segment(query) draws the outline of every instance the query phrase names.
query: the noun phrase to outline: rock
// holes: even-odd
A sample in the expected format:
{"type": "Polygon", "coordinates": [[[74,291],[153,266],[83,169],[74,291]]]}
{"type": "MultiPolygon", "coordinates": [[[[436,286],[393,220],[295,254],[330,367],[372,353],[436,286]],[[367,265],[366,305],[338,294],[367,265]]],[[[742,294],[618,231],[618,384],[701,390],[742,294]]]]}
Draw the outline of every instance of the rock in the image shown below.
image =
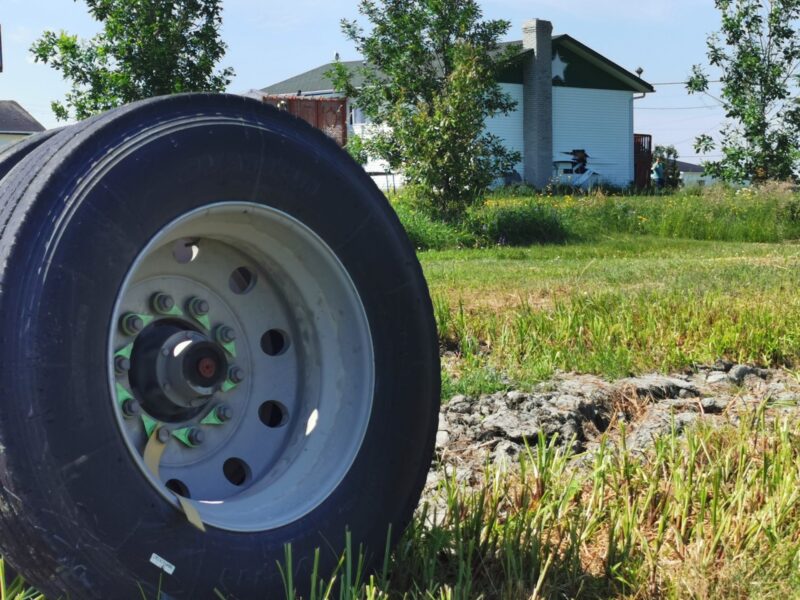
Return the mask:
{"type": "Polygon", "coordinates": [[[695,397],[700,395],[699,391],[692,383],[676,378],[657,375],[648,375],[643,377],[623,379],[618,383],[621,386],[635,389],[637,395],[641,398],[650,398],[658,400],[677,397],[682,390],[687,394],[695,397]]]}
{"type": "Polygon", "coordinates": [[[724,359],[717,359],[712,367],[711,366],[712,370],[717,371],[727,372],[736,364],[731,361],[724,359]]]}
{"type": "Polygon", "coordinates": [[[673,415],[666,411],[659,409],[652,409],[641,422],[639,426],[626,437],[626,446],[632,451],[639,453],[645,452],[653,443],[656,438],[669,434],[674,429],[676,433],[680,433],[690,424],[698,418],[698,413],[684,412],[673,415]]]}
{"type": "Polygon", "coordinates": [[[713,385],[728,381],[728,376],[726,372],[717,371],[713,371],[706,377],[706,384],[713,385]]]}
{"type": "Polygon", "coordinates": [[[437,449],[441,449],[445,447],[449,444],[450,440],[450,435],[448,431],[443,430],[439,430],[436,435],[435,448],[437,449]]]}
{"type": "Polygon", "coordinates": [[[750,365],[739,364],[732,367],[728,373],[728,378],[734,383],[738,385],[742,385],[746,377],[750,375],[756,375],[763,378],[766,378],[767,371],[749,366],[750,365]]]}
{"type": "Polygon", "coordinates": [[[469,399],[462,395],[457,395],[452,398],[449,403],[446,404],[446,411],[454,413],[468,413],[472,411],[473,402],[469,399]]]}
{"type": "Polygon", "coordinates": [[[518,464],[520,455],[525,446],[506,440],[499,442],[492,453],[493,463],[498,467],[502,469],[507,469],[518,464]]]}
{"type": "Polygon", "coordinates": [[[728,398],[720,397],[709,397],[701,400],[701,405],[705,413],[712,414],[718,414],[724,412],[730,404],[730,400],[728,398]]]}

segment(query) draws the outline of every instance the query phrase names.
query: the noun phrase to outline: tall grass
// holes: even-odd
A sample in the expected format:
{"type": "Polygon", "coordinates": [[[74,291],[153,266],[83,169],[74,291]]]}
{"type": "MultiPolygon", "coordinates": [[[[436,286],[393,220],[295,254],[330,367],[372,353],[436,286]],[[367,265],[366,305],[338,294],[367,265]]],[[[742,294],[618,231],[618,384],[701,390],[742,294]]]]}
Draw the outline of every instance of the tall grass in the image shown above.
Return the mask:
{"type": "MultiPolygon", "coordinates": [[[[519,474],[487,470],[482,484],[471,490],[450,476],[441,484],[439,500],[425,502],[382,570],[370,576],[358,570],[361,554],[352,546],[342,559],[334,586],[329,579],[316,583],[314,600],[406,598],[412,600],[491,598],[506,600],[545,598],[792,598],[800,595],[800,529],[800,446],[796,422],[785,417],[769,418],[764,406],[719,429],[702,426],[689,430],[683,438],[674,432],[656,441],[652,450],[644,457],[627,449],[623,430],[618,432],[615,444],[603,443],[586,468],[576,468],[569,450],[542,439],[524,455],[519,474]],[[347,579],[345,564],[362,580],[347,579]]],[[[290,590],[285,598],[295,600],[290,590]]]]}
{"type": "Polygon", "coordinates": [[[598,240],[609,234],[638,234],[687,239],[750,242],[776,242],[800,238],[800,196],[779,186],[757,189],[747,188],[735,190],[720,187],[653,196],[607,196],[601,193],[583,196],[511,195],[498,194],[489,198],[483,206],[471,209],[462,223],[448,224],[435,221],[398,196],[393,203],[416,248],[421,250],[463,247],[484,247],[496,245],[524,245],[598,240]]]}

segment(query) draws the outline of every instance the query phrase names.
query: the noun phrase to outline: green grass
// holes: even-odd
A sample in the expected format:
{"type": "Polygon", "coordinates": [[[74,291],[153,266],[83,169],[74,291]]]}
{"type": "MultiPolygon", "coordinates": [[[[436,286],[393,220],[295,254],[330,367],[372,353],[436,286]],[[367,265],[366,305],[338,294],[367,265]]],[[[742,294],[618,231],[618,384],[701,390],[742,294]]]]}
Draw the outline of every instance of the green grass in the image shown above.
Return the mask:
{"type": "Polygon", "coordinates": [[[421,250],[466,247],[481,247],[544,244],[602,240],[605,235],[627,234],[703,240],[755,242],[776,242],[800,238],[800,196],[777,185],[757,191],[748,188],[736,191],[721,188],[654,196],[607,196],[600,194],[586,196],[498,195],[489,198],[483,206],[471,209],[461,223],[445,224],[434,221],[412,206],[401,196],[393,198],[394,205],[415,246],[421,250]]]}
{"type": "Polygon", "coordinates": [[[424,504],[393,553],[387,556],[376,574],[367,577],[360,568],[359,553],[351,548],[333,578],[318,582],[312,600],[339,598],[355,600],[402,598],[410,600],[569,598],[694,599],[729,598],[797,598],[800,594],[800,527],[800,439],[796,422],[786,419],[768,419],[763,407],[720,429],[702,426],[689,430],[684,438],[674,434],[661,438],[645,458],[629,453],[620,434],[618,445],[604,444],[585,470],[575,469],[569,451],[541,442],[524,456],[522,474],[512,475],[487,471],[485,483],[472,491],[450,479],[441,487],[442,504],[424,504]]]}
{"type": "Polygon", "coordinates": [[[795,243],[757,244],[664,239],[644,236],[616,235],[597,242],[555,246],[427,251],[419,254],[432,293],[441,342],[448,352],[444,357],[444,398],[456,393],[476,394],[516,386],[525,388],[559,371],[577,371],[615,377],[650,371],[674,372],[697,363],[710,363],[721,357],[768,366],[793,366],[800,357],[800,247],[795,243]]]}

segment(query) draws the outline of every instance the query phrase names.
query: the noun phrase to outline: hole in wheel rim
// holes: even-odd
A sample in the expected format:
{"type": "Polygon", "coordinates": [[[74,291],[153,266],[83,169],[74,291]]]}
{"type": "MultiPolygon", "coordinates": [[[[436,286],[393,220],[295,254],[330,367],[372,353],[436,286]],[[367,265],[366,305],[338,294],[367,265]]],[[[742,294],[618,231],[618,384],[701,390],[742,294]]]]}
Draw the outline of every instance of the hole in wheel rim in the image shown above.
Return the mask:
{"type": "Polygon", "coordinates": [[[261,404],[259,408],[259,418],[264,425],[270,428],[275,428],[280,427],[286,423],[288,419],[288,414],[286,409],[280,402],[270,400],[261,404]]]}
{"type": "Polygon", "coordinates": [[[238,486],[244,485],[250,477],[250,470],[248,465],[241,459],[233,457],[226,460],[223,466],[223,473],[228,481],[232,484],[238,486]]]}
{"type": "Polygon", "coordinates": [[[288,337],[285,332],[278,329],[270,329],[263,334],[260,341],[261,348],[264,353],[270,356],[277,356],[282,354],[288,349],[289,343],[288,337]]]}
{"type": "Polygon", "coordinates": [[[199,254],[199,246],[195,240],[185,239],[179,239],[173,243],[172,254],[174,259],[180,264],[186,264],[195,260],[199,254]]]}
{"type": "Polygon", "coordinates": [[[178,479],[170,479],[164,485],[173,492],[183,497],[187,498],[191,498],[190,492],[188,488],[185,483],[178,479]]]}
{"type": "Polygon", "coordinates": [[[248,267],[242,266],[234,270],[229,277],[229,287],[234,294],[241,295],[250,292],[256,284],[256,275],[248,267]]]}

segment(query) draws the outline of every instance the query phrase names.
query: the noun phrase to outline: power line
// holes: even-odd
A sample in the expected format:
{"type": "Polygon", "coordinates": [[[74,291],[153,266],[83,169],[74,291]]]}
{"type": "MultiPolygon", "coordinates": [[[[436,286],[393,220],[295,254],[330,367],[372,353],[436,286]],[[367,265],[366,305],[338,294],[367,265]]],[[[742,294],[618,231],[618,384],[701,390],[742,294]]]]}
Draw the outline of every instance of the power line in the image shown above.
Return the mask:
{"type": "MultiPolygon", "coordinates": [[[[655,86],[659,86],[682,85],[686,85],[690,82],[686,81],[679,81],[677,82],[667,82],[655,83],[651,83],[651,85],[655,86]]],[[[723,80],[710,80],[706,83],[721,83],[723,80]]]]}
{"type": "Polygon", "coordinates": [[[646,107],[634,106],[634,110],[688,110],[705,109],[710,110],[720,108],[717,106],[709,106],[705,105],[701,106],[696,106],[670,107],[646,107]]]}

